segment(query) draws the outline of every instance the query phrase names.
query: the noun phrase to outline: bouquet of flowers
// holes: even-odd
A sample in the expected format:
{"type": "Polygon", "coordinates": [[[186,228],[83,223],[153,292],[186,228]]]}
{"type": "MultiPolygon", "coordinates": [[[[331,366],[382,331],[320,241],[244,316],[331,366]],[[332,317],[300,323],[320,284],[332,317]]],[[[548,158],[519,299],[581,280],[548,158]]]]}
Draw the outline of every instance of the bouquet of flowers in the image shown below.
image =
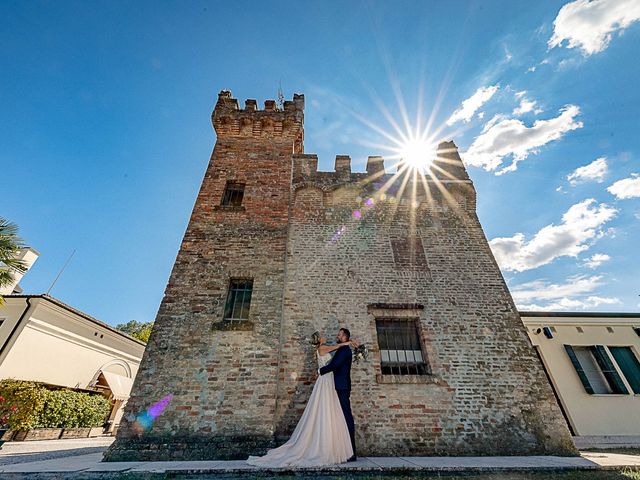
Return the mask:
{"type": "Polygon", "coordinates": [[[366,360],[368,354],[368,350],[366,345],[364,344],[359,344],[358,346],[354,347],[353,352],[353,358],[356,363],[362,360],[366,360]]]}

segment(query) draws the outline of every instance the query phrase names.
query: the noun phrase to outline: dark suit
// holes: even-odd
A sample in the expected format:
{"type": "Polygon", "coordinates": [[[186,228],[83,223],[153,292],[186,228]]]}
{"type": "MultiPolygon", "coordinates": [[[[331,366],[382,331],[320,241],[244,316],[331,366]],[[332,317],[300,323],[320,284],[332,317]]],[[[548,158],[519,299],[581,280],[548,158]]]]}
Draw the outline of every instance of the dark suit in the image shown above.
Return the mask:
{"type": "Polygon", "coordinates": [[[329,364],[319,369],[321,376],[329,372],[334,372],[334,381],[335,387],[350,435],[354,456],[356,455],[355,438],[355,426],[350,404],[350,398],[351,384],[350,373],[352,362],[352,354],[351,349],[348,345],[339,348],[335,353],[329,364]]]}

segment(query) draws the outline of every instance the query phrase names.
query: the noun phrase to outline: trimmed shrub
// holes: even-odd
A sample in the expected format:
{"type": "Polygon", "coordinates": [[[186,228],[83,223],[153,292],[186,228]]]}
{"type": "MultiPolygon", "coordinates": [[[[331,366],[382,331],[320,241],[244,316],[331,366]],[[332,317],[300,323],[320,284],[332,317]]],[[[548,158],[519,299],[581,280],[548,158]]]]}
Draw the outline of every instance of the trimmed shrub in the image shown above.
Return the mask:
{"type": "Polygon", "coordinates": [[[72,428],[77,427],[84,428],[100,426],[104,423],[111,409],[111,404],[106,398],[98,394],[91,394],[65,389],[51,390],[40,384],[16,380],[1,380],[0,385],[0,395],[6,398],[10,404],[17,406],[17,410],[12,414],[8,421],[9,427],[13,430],[25,430],[35,428],[72,428]]]}
{"type": "Polygon", "coordinates": [[[26,430],[38,427],[40,414],[44,406],[47,390],[43,387],[30,382],[15,380],[2,380],[0,383],[0,395],[6,399],[5,404],[18,407],[10,416],[7,423],[10,429],[15,430],[26,430]]]}

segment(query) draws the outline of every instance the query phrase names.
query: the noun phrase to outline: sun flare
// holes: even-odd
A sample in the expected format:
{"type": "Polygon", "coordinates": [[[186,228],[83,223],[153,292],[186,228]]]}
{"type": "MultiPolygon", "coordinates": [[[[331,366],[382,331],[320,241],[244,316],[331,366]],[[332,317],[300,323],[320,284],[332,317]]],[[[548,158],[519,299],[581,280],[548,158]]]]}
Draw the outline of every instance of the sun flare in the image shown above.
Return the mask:
{"type": "Polygon", "coordinates": [[[412,139],[404,143],[400,148],[398,153],[401,162],[408,164],[410,167],[424,171],[429,169],[436,156],[436,146],[428,142],[421,140],[412,139]]]}

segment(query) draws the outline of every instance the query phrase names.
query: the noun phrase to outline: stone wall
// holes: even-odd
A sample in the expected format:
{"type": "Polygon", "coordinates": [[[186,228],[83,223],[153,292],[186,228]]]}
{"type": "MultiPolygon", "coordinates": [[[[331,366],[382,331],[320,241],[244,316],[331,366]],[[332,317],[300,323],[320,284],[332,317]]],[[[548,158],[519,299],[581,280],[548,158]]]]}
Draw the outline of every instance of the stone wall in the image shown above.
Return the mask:
{"type": "Polygon", "coordinates": [[[349,157],[336,156],[335,172],[317,172],[317,156],[303,154],[303,97],[297,96],[278,111],[270,100],[260,112],[250,100],[242,111],[227,91],[221,93],[213,115],[217,142],[164,297],[116,442],[106,454],[106,460],[189,458],[246,458],[285,440],[296,426],[313,386],[316,366],[308,337],[317,329],[332,337],[339,327],[346,326],[371,349],[369,360],[353,366],[353,402],[359,455],[575,454],[569,434],[541,364],[533,350],[476,215],[476,193],[452,141],[440,144],[437,158],[426,178],[402,167],[394,174],[386,173],[381,157],[369,157],[366,173],[352,173],[349,157]],[[427,355],[429,374],[417,376],[383,375],[375,322],[379,317],[412,318],[418,322],[423,352],[427,355]],[[221,320],[230,277],[255,279],[249,321],[231,325],[221,320]],[[135,419],[145,408],[171,392],[173,399],[149,430],[140,429],[135,419]],[[220,199],[227,180],[247,183],[242,207],[221,207],[220,199]]]}
{"type": "Polygon", "coordinates": [[[315,372],[311,350],[303,340],[315,330],[321,330],[331,338],[340,327],[348,327],[354,336],[372,348],[368,361],[354,365],[352,402],[356,425],[358,450],[360,455],[429,455],[566,454],[575,453],[564,421],[542,367],[531,345],[475,213],[475,193],[452,143],[442,143],[432,176],[423,180],[411,175],[402,189],[405,173],[372,175],[347,173],[344,158],[336,159],[336,172],[314,173],[314,156],[295,157],[293,209],[289,240],[284,320],[287,334],[284,346],[276,433],[281,440],[291,433],[310,393],[315,372]],[[392,316],[419,318],[423,350],[428,358],[431,375],[410,377],[381,375],[375,318],[392,316]],[[398,245],[421,250],[412,256],[393,251],[398,245]]]}

